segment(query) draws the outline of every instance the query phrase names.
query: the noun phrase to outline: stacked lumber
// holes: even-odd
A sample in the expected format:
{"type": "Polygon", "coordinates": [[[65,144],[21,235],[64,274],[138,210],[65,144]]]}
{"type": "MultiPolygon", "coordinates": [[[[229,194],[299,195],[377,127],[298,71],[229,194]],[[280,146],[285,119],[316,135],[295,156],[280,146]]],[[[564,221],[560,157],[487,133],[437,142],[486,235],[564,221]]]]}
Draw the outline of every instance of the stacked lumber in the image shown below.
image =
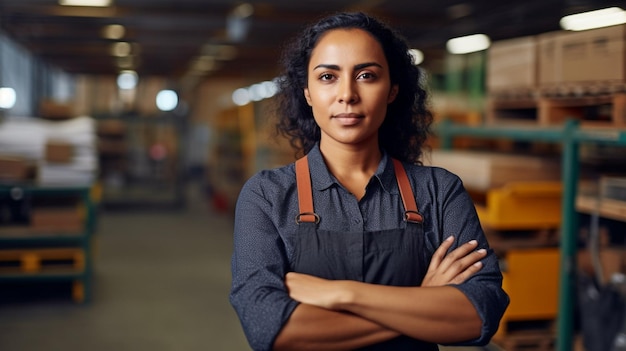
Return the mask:
{"type": "Polygon", "coordinates": [[[468,190],[485,192],[492,189],[501,187],[512,182],[551,181],[560,181],[560,160],[549,157],[507,154],[485,151],[451,150],[433,150],[425,159],[424,164],[444,168],[459,176],[468,190]]]}

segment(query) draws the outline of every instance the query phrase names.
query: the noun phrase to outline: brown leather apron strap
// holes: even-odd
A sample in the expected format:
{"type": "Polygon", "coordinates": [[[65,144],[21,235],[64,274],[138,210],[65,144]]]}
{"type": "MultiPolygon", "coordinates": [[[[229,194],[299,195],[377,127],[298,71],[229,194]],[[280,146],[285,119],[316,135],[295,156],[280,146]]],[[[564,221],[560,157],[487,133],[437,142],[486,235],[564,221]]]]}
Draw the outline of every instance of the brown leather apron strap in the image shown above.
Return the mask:
{"type": "Polygon", "coordinates": [[[313,223],[319,223],[320,217],[314,212],[312,190],[310,174],[307,156],[305,156],[295,161],[295,167],[297,187],[298,195],[299,213],[296,218],[296,223],[306,222],[313,223]]]}
{"type": "Polygon", "coordinates": [[[396,177],[405,211],[405,221],[416,223],[423,223],[423,216],[419,213],[407,174],[401,162],[396,159],[392,159],[394,166],[396,177]]]}
{"type": "MultiPolygon", "coordinates": [[[[298,195],[299,213],[296,218],[296,223],[306,222],[315,223],[319,223],[320,217],[314,211],[310,173],[309,169],[307,155],[295,161],[295,169],[298,195]]],[[[405,211],[405,216],[404,220],[410,222],[419,223],[423,223],[423,216],[419,213],[407,174],[400,160],[392,159],[394,166],[396,177],[405,211]]]]}

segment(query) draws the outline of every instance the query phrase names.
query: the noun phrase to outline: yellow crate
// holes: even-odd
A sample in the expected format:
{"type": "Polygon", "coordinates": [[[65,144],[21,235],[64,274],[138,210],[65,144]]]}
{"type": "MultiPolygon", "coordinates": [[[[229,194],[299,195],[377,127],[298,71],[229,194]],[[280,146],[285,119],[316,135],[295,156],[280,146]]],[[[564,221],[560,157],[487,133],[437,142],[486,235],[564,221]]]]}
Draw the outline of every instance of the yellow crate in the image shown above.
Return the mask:
{"type": "Polygon", "coordinates": [[[510,297],[510,304],[503,317],[497,335],[501,336],[507,333],[507,326],[509,322],[549,320],[556,319],[558,308],[558,300],[560,253],[558,248],[538,248],[532,249],[508,250],[505,257],[505,266],[503,270],[503,288],[510,297]]]}
{"type": "Polygon", "coordinates": [[[561,182],[555,181],[535,181],[533,182],[512,182],[501,188],[489,190],[486,197],[486,206],[477,205],[476,207],[481,223],[484,227],[496,230],[522,230],[549,229],[559,227],[561,219],[561,205],[562,189],[561,182]]]}

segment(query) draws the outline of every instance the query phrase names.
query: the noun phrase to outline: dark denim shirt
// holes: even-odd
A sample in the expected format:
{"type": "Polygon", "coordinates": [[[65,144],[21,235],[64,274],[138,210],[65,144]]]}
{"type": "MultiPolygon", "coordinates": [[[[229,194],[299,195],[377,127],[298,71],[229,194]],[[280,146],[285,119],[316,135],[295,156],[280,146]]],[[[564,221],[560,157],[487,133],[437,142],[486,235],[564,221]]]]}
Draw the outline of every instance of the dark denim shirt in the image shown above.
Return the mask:
{"type": "MultiPolygon", "coordinates": [[[[277,169],[261,171],[246,182],[239,196],[236,208],[234,230],[234,252],[232,258],[232,282],[230,300],[239,317],[250,346],[255,350],[270,350],[277,335],[298,303],[290,298],[284,284],[284,276],[289,270],[289,263],[294,251],[294,237],[297,231],[298,202],[294,167],[293,163],[277,169]]],[[[479,248],[487,248],[488,254],[483,260],[483,269],[463,283],[455,286],[472,302],[483,322],[482,333],[478,339],[468,341],[463,345],[485,345],[496,331],[509,299],[501,287],[502,277],[495,254],[489,247],[481,227],[472,201],[457,176],[441,168],[404,164],[407,171],[420,213],[424,216],[425,249],[432,254],[444,239],[451,235],[456,237],[454,248],[475,238],[479,243],[479,248]]],[[[398,189],[391,159],[385,153],[377,170],[367,186],[365,195],[360,201],[339,184],[327,169],[318,146],[308,153],[312,182],[314,206],[321,219],[319,229],[338,231],[377,231],[403,227],[404,210],[398,189]]]]}

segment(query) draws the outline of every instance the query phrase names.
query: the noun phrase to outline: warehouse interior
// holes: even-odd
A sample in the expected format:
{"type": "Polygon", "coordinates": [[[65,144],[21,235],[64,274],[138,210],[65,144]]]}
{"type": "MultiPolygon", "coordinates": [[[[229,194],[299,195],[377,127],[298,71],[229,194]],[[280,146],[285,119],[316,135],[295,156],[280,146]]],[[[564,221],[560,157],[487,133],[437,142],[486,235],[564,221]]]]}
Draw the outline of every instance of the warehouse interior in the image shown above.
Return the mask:
{"type": "Polygon", "coordinates": [[[281,50],[306,24],[336,11],[361,11],[377,16],[396,28],[415,50],[416,63],[425,74],[435,121],[423,163],[448,169],[459,176],[472,197],[489,242],[499,256],[511,303],[491,344],[480,347],[446,347],[441,350],[626,351],[626,55],[626,1],[598,0],[461,1],[355,0],[296,2],[292,1],[114,0],[93,7],[66,0],[0,0],[0,350],[245,350],[250,349],[228,299],[234,208],[242,184],[258,171],[291,163],[298,157],[285,138],[276,137],[273,104],[281,50]],[[572,28],[563,19],[568,16],[605,9],[616,11],[598,28],[572,28]],[[450,40],[481,34],[482,48],[455,52],[450,40]]]}

